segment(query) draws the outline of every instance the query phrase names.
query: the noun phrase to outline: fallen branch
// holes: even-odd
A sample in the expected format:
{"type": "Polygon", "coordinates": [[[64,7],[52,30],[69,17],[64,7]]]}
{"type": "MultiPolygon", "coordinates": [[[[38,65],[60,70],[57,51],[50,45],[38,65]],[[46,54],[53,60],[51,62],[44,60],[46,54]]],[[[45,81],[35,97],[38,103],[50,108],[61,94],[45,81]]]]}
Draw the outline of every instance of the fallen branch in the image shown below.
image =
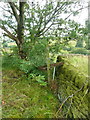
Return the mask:
{"type": "MultiPolygon", "coordinates": [[[[50,67],[62,66],[64,63],[62,62],[58,62],[56,63],[50,64],[50,67]]],[[[47,66],[45,65],[46,66],[41,66],[37,68],[40,70],[47,70],[47,66]]]]}

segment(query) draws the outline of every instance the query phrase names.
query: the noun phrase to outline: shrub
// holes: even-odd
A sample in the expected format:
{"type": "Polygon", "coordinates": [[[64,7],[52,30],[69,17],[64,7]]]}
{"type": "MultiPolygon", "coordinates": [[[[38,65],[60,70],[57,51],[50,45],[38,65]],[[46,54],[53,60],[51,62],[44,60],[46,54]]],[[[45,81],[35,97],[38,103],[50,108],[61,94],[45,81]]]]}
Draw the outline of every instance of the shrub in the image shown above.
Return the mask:
{"type": "Polygon", "coordinates": [[[45,43],[44,45],[41,41],[40,43],[36,43],[33,47],[29,52],[29,54],[28,58],[33,66],[38,67],[38,66],[42,66],[46,64],[46,48],[45,43]]]}
{"type": "Polygon", "coordinates": [[[11,48],[9,49],[13,52],[11,53],[18,54],[18,50],[17,46],[13,45],[9,47],[11,48]]]}

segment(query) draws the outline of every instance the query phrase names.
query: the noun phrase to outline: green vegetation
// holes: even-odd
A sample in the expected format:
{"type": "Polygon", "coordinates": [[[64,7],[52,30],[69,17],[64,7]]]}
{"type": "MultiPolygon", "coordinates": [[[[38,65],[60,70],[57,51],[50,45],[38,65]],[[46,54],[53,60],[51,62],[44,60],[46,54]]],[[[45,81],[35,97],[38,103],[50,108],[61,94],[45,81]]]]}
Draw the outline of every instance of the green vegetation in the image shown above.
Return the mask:
{"type": "Polygon", "coordinates": [[[78,73],[79,73],[80,70],[80,74],[81,73],[86,76],[88,76],[88,56],[82,55],[74,56],[76,55],[68,56],[67,54],[67,58],[69,58],[69,61],[68,62],[76,68],[78,73]]]}
{"type": "MultiPolygon", "coordinates": [[[[2,17],[0,20],[0,27],[3,31],[3,37],[0,39],[3,46],[1,48],[2,65],[0,67],[3,71],[2,98],[2,117],[5,118],[65,118],[69,119],[78,118],[84,118],[88,119],[88,106],[87,108],[88,100],[88,70],[87,65],[88,67],[87,55],[89,55],[88,35],[87,24],[83,26],[73,20],[69,19],[70,15],[76,16],[83,8],[83,3],[76,1],[72,1],[64,0],[57,1],[45,0],[45,2],[42,0],[43,6],[39,0],[38,2],[32,1],[27,1],[21,2],[20,0],[17,2],[11,2],[3,3],[1,9],[4,10],[2,17]],[[79,54],[78,56],[74,54],[79,54]]],[[[86,22],[89,23],[89,21],[86,22]]]]}
{"type": "Polygon", "coordinates": [[[2,113],[2,117],[5,118],[53,118],[53,117],[57,110],[59,102],[58,101],[47,86],[45,87],[39,84],[38,83],[38,82],[31,79],[27,79],[23,74],[22,72],[11,69],[9,70],[5,70],[4,68],[3,73],[3,83],[2,85],[3,89],[2,95],[3,93],[2,101],[3,99],[2,113]]]}
{"type": "MultiPolygon", "coordinates": [[[[3,113],[2,111],[3,118],[54,118],[52,117],[61,118],[84,118],[88,118],[88,83],[87,79],[88,75],[88,57],[83,55],[80,56],[68,55],[67,56],[63,58],[64,62],[65,63],[63,67],[56,67],[56,72],[57,74],[54,79],[58,81],[58,86],[59,100],[57,99],[56,94],[57,93],[53,94],[50,89],[47,85],[45,81],[45,77],[39,73],[39,75],[35,74],[36,73],[31,73],[27,76],[25,72],[22,71],[13,64],[8,64],[7,66],[7,59],[6,62],[4,57],[3,62],[3,99],[2,97],[3,103],[3,113]],[[58,111],[60,108],[59,108],[65,100],[66,98],[67,100],[63,105],[63,107],[60,107],[62,112],[58,111]],[[73,94],[75,94],[73,93],[77,92],[76,94],[68,99],[67,98],[73,94]],[[85,86],[82,88],[83,84],[85,86]]],[[[8,57],[8,63],[11,63],[12,59],[8,57]]],[[[13,59],[16,60],[17,62],[17,59],[13,59]]],[[[15,60],[14,63],[16,63],[15,60]]],[[[17,64],[18,66],[18,61],[17,64]]]]}
{"type": "Polygon", "coordinates": [[[73,48],[71,51],[71,53],[75,54],[79,54],[90,55],[89,51],[90,52],[89,50],[88,52],[88,50],[84,48],[76,47],[77,48],[73,48]]]}
{"type": "Polygon", "coordinates": [[[89,119],[88,116],[88,97],[89,99],[88,90],[88,58],[89,57],[81,55],[83,56],[66,56],[68,57],[63,59],[66,61],[63,67],[62,68],[58,68],[57,70],[58,73],[57,80],[58,78],[59,89],[60,101],[61,99],[63,107],[60,108],[61,112],[59,111],[58,110],[57,117],[61,116],[64,117],[62,116],[73,118],[73,117],[76,118],[85,118],[89,119]],[[64,104],[63,102],[64,100],[65,102],[64,104]],[[62,71],[60,72],[58,72],[58,71],[62,71]]]}

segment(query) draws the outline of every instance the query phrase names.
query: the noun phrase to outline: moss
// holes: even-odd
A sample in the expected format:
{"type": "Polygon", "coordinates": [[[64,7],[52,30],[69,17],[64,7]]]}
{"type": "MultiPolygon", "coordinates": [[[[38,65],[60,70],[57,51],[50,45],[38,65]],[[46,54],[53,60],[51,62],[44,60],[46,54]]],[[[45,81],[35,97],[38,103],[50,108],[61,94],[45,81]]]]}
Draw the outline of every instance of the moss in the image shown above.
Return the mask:
{"type": "MultiPolygon", "coordinates": [[[[71,102],[71,98],[68,99],[63,106],[62,110],[62,114],[64,117],[69,116],[69,117],[72,116],[75,118],[88,118],[88,101],[87,97],[88,91],[87,93],[88,89],[88,84],[87,79],[86,75],[87,77],[87,73],[88,72],[84,73],[85,71],[86,70],[82,69],[85,65],[86,61],[82,60],[82,59],[81,57],[77,57],[77,62],[78,60],[77,66],[75,62],[76,58],[75,56],[71,58],[66,59],[68,58],[63,58],[64,62],[64,66],[61,68],[57,68],[57,71],[59,76],[57,76],[57,79],[59,84],[59,88],[58,92],[60,95],[60,99],[62,103],[68,96],[69,96],[73,94],[74,94],[76,95],[73,96],[72,99],[72,104],[71,102]],[[79,91],[76,94],[74,93],[77,91],[79,91]],[[66,111],[68,111],[67,115],[66,116],[66,111]],[[69,108],[70,104],[72,106],[69,108]],[[85,85],[84,86],[84,87],[81,86],[85,85]],[[85,62],[80,62],[83,61],[85,62]],[[80,64],[82,65],[79,65],[80,64]],[[68,110],[69,109],[69,112],[68,110]]],[[[85,58],[83,58],[83,59],[87,59],[85,58]]]]}

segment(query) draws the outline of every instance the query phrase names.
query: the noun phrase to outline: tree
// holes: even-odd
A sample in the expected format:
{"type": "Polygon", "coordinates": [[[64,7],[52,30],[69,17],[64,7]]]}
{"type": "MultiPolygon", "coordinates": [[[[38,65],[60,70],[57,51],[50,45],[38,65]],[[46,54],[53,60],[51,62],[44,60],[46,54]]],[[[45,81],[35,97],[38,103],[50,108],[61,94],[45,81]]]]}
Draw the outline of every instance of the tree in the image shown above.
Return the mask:
{"type": "MultiPolygon", "coordinates": [[[[32,44],[34,45],[37,41],[43,38],[43,36],[46,36],[50,38],[51,40],[52,38],[55,39],[60,40],[63,34],[64,38],[66,38],[66,35],[68,30],[65,29],[66,21],[70,16],[70,15],[78,13],[78,10],[76,10],[72,9],[72,5],[74,7],[78,5],[79,2],[77,1],[67,1],[69,0],[61,1],[53,1],[46,0],[44,5],[42,6],[37,2],[38,3],[32,2],[33,3],[27,2],[23,2],[20,0],[19,0],[19,4],[17,3],[11,2],[5,3],[8,9],[2,8],[6,13],[4,16],[4,20],[0,20],[2,24],[1,23],[0,28],[4,30],[4,35],[7,36],[16,42],[18,48],[19,54],[22,59],[25,59],[27,56],[27,50],[31,49],[32,48],[32,44]],[[65,18],[63,19],[60,15],[64,14],[65,14],[65,18]],[[63,25],[64,27],[64,28],[62,27],[63,25]],[[8,15],[6,14],[9,13],[8,15]]],[[[81,10],[81,9],[82,8],[78,9],[81,10]]]]}
{"type": "Polygon", "coordinates": [[[23,35],[24,37],[24,7],[26,2],[21,2],[21,0],[19,2],[19,7],[17,7],[15,3],[11,2],[8,2],[9,5],[12,11],[7,10],[8,13],[9,11],[10,15],[11,16],[6,16],[8,19],[8,21],[6,21],[0,20],[2,21],[2,25],[0,25],[1,29],[3,29],[5,31],[4,35],[7,36],[16,42],[18,48],[19,54],[22,59],[26,57],[26,56],[23,49],[24,39],[23,35]],[[11,20],[12,18],[12,16],[14,16],[17,24],[15,28],[15,24],[13,28],[13,23],[15,23],[11,20]],[[10,27],[11,31],[13,29],[15,33],[15,35],[8,30],[5,26],[7,23],[9,29],[10,27]],[[18,9],[18,13],[17,11],[18,9]]]}

